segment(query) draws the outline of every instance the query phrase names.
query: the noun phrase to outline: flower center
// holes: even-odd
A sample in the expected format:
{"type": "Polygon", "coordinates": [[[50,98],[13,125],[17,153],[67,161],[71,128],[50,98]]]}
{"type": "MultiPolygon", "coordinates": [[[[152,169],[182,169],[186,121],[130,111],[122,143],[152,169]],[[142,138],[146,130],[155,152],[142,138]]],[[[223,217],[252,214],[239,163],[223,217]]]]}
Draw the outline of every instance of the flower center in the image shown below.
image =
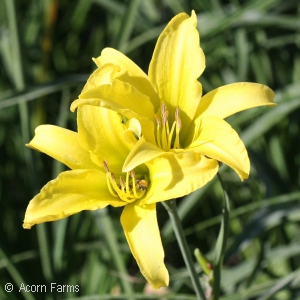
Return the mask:
{"type": "Polygon", "coordinates": [[[106,170],[106,176],[108,188],[112,196],[118,197],[124,201],[130,203],[142,197],[146,191],[148,186],[148,180],[146,175],[145,178],[138,174],[137,176],[133,170],[126,173],[126,181],[121,175],[118,183],[113,173],[109,171],[108,165],[108,161],[103,161],[105,172],[106,170]]]}
{"type": "Polygon", "coordinates": [[[157,127],[156,136],[157,146],[165,151],[169,151],[171,149],[180,149],[179,135],[180,129],[181,131],[182,125],[180,115],[180,110],[179,106],[176,107],[175,114],[175,120],[172,125],[171,130],[169,128],[168,118],[169,114],[168,110],[164,102],[162,102],[161,109],[161,120],[156,114],[154,115],[157,123],[157,127]],[[175,138],[174,142],[172,142],[174,132],[175,130],[175,138]]]}

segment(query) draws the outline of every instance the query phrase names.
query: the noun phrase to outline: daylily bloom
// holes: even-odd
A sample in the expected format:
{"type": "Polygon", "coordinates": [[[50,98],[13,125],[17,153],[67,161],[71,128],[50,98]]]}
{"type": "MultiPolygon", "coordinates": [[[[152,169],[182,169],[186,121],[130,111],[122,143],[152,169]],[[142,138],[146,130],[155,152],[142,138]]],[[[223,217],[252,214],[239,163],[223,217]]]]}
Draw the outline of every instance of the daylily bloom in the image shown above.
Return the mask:
{"type": "Polygon", "coordinates": [[[185,14],[179,14],[173,18],[159,37],[150,65],[148,76],[126,56],[116,50],[108,48],[103,50],[101,56],[94,60],[99,68],[92,74],[79,97],[71,106],[72,112],[78,107],[78,133],[54,126],[44,125],[37,128],[35,137],[28,146],[43,152],[62,162],[73,170],[62,173],[54,180],[45,185],[37,196],[30,203],[25,214],[24,228],[29,228],[35,224],[60,219],[83,210],[93,210],[110,205],[115,207],[125,206],[121,217],[121,221],[128,243],[142,273],[154,288],[168,285],[169,277],[163,261],[164,257],[156,216],[156,203],[189,194],[202,186],[212,179],[218,170],[218,161],[224,162],[234,169],[242,179],[248,177],[250,166],[246,150],[237,133],[223,119],[230,115],[242,110],[262,105],[273,106],[274,93],[268,87],[253,83],[240,83],[224,86],[210,92],[202,98],[202,87],[198,79],[205,67],[205,57],[199,45],[199,34],[196,28],[197,18],[193,11],[191,17],[185,14]]]}
{"type": "Polygon", "coordinates": [[[31,200],[26,211],[23,227],[28,229],[37,224],[49,221],[54,221],[82,211],[100,209],[110,205],[116,207],[125,206],[121,216],[121,222],[131,250],[144,276],[155,289],[168,285],[169,279],[168,272],[164,264],[164,253],[159,232],[156,215],[156,202],[166,200],[183,195],[186,191],[185,186],[190,181],[195,181],[199,185],[203,185],[215,175],[216,164],[214,160],[191,153],[183,158],[181,154],[168,160],[154,159],[147,166],[143,165],[138,166],[128,172],[122,173],[122,166],[131,149],[137,141],[131,130],[126,128],[119,114],[111,110],[99,107],[86,105],[79,108],[77,117],[78,133],[59,127],[51,125],[42,125],[36,128],[35,136],[27,146],[45,153],[72,169],[61,173],[56,179],[49,182],[41,189],[40,193],[31,200]],[[183,178],[182,169],[173,170],[174,166],[180,166],[191,169],[191,173],[183,178]],[[151,202],[148,204],[140,204],[143,200],[151,202]],[[204,173],[204,177],[198,175],[199,170],[204,173]],[[197,155],[199,160],[194,164],[197,155]]]}
{"type": "MultiPolygon", "coordinates": [[[[175,159],[180,154],[184,160],[188,156],[191,160],[191,165],[197,164],[200,158],[207,157],[212,158],[215,173],[218,168],[217,161],[222,162],[233,168],[242,180],[249,176],[250,164],[246,149],[236,131],[223,119],[237,112],[250,108],[264,105],[273,106],[274,92],[267,86],[255,83],[236,83],[223,86],[208,93],[202,97],[202,86],[198,79],[204,70],[205,66],[205,56],[200,46],[198,30],[196,30],[197,18],[193,10],[191,17],[184,13],[175,16],[166,27],[158,39],[149,68],[148,76],[132,61],[124,55],[116,50],[109,48],[104,49],[99,57],[94,60],[98,67],[90,77],[79,98],[71,104],[72,112],[78,107],[86,104],[107,107],[120,113],[135,124],[131,127],[138,140],[123,165],[123,171],[126,172],[144,163],[148,164],[155,158],[160,157],[162,161],[175,159]]],[[[197,172],[197,181],[187,182],[184,195],[201,187],[198,179],[207,175],[200,168],[197,172]]],[[[178,161],[173,166],[174,171],[180,169],[183,180],[193,172],[195,168],[186,167],[178,161]]],[[[180,179],[173,176],[173,187],[180,179]]],[[[150,199],[141,201],[149,204],[150,199]]]]}

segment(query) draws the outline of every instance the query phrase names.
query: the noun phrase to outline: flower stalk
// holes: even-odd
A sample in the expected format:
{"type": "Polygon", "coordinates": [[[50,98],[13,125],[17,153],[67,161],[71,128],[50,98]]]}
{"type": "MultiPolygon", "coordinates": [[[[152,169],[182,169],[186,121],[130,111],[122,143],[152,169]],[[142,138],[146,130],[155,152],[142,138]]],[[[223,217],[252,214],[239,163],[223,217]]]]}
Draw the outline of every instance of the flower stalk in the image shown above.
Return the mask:
{"type": "Polygon", "coordinates": [[[197,299],[202,300],[206,299],[205,295],[200,284],[199,278],[196,272],[193,261],[192,256],[187,243],[182,226],[181,221],[179,217],[176,204],[176,200],[170,200],[162,203],[168,212],[175,234],[178,243],[185,263],[187,268],[193,285],[196,293],[197,299]]]}

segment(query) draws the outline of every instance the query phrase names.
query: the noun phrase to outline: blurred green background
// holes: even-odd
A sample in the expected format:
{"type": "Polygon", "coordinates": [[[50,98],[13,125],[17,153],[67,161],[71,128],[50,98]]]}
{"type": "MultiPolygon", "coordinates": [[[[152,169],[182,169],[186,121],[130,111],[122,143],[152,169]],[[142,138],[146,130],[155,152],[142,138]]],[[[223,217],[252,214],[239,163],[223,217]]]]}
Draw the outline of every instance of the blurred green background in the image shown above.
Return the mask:
{"type": "MultiPolygon", "coordinates": [[[[170,19],[177,13],[196,11],[202,46],[206,56],[206,70],[200,79],[205,93],[224,84],[241,81],[252,81],[268,85],[275,91],[278,107],[252,109],[230,117],[228,121],[239,133],[247,147],[251,161],[251,174],[248,180],[241,182],[233,171],[225,167],[220,168],[231,203],[230,235],[222,275],[222,300],[271,299],[279,300],[300,299],[300,189],[300,2],[296,0],[166,0],[162,1],[148,0],[141,1],[100,0],[0,0],[0,9],[0,241],[0,299],[96,299],[196,299],[165,209],[158,204],[158,218],[166,256],[165,261],[171,276],[169,289],[160,290],[164,297],[150,290],[130,252],[119,221],[121,209],[84,212],[57,222],[38,225],[28,231],[21,227],[28,201],[50,180],[63,170],[64,166],[44,155],[23,146],[34,136],[34,128],[40,124],[54,124],[76,130],[76,114],[69,111],[70,103],[76,99],[89,75],[96,67],[90,58],[99,56],[103,47],[113,47],[125,53],[147,72],[157,37],[170,19]],[[79,293],[50,291],[50,282],[59,284],[79,285],[79,293]],[[46,284],[47,292],[27,293],[19,290],[21,283],[31,285],[46,284]],[[6,283],[14,284],[14,291],[8,294],[4,288],[6,283]]],[[[222,191],[216,179],[203,188],[178,201],[180,213],[191,251],[198,247],[211,259],[219,230],[222,205],[222,191]]],[[[206,281],[198,265],[202,284],[206,281]]]]}

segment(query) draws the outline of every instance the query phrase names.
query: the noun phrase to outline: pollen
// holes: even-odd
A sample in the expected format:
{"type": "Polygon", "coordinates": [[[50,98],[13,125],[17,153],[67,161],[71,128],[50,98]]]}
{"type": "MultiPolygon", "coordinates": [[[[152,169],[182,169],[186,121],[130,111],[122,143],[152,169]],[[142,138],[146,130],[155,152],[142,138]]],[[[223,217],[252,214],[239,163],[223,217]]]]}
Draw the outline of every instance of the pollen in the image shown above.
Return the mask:
{"type": "Polygon", "coordinates": [[[103,162],[104,168],[106,173],[106,177],[108,189],[110,193],[113,197],[119,198],[124,201],[128,203],[134,202],[136,200],[141,198],[145,193],[147,189],[148,185],[148,180],[147,176],[142,177],[141,175],[137,174],[132,170],[126,173],[126,180],[121,175],[118,183],[115,176],[109,169],[107,160],[103,162]]]}

